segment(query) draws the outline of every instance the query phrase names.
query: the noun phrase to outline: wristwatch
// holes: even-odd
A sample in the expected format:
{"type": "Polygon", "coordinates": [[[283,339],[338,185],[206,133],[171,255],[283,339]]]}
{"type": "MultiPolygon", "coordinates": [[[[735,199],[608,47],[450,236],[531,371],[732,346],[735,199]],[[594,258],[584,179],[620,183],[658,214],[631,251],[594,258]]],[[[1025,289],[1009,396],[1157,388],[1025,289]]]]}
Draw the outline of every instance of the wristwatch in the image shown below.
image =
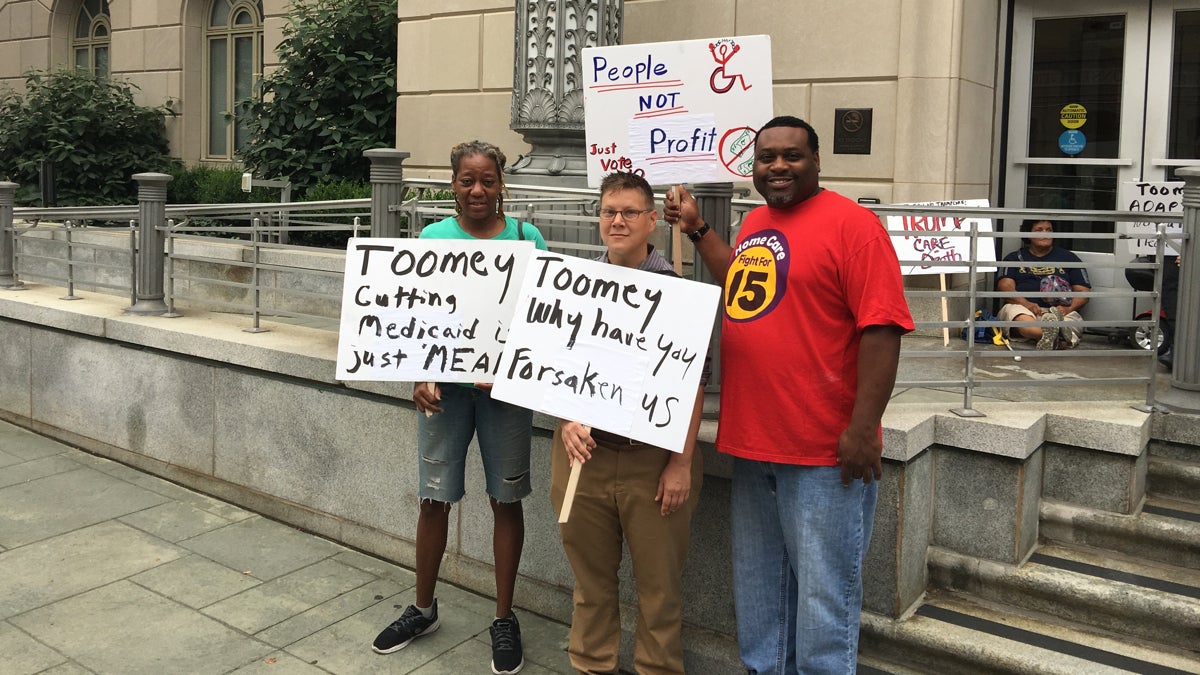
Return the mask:
{"type": "Polygon", "coordinates": [[[709,224],[705,223],[699,229],[694,232],[685,233],[690,241],[694,243],[698,242],[703,236],[709,232],[711,228],[709,224]]]}

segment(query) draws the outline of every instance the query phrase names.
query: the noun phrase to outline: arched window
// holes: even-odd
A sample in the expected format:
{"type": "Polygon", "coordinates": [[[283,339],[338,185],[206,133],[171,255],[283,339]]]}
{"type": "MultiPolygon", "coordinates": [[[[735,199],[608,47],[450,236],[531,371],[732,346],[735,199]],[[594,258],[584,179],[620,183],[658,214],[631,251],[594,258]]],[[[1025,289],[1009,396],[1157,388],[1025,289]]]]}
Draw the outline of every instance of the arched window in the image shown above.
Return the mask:
{"type": "Polygon", "coordinates": [[[261,1],[239,0],[214,0],[209,13],[206,31],[207,67],[207,157],[232,159],[236,150],[244,145],[247,135],[245,124],[236,118],[235,102],[252,96],[255,81],[261,76],[263,59],[262,50],[262,21],[263,11],[261,1]]]}
{"type": "Polygon", "coordinates": [[[106,78],[109,70],[109,50],[111,26],[108,0],[84,0],[78,12],[72,44],[75,67],[86,70],[99,77],[106,78]]]}

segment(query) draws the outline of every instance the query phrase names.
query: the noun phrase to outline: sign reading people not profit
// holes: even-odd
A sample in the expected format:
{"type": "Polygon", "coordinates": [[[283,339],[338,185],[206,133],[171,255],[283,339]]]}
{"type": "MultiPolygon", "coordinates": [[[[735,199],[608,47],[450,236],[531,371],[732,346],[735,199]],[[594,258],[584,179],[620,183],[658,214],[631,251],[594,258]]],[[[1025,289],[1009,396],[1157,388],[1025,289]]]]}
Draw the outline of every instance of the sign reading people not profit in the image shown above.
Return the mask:
{"type": "Polygon", "coordinates": [[[773,115],[770,37],[763,35],[705,40],[695,40],[589,48],[583,50],[584,96],[588,185],[597,187],[604,175],[617,171],[631,171],[643,176],[651,183],[742,181],[751,175],[753,142],[755,131],[773,115]]]}
{"type": "MultiPolygon", "coordinates": [[[[911,275],[959,273],[970,272],[971,239],[966,236],[946,236],[942,233],[969,233],[974,223],[978,232],[992,232],[992,219],[934,215],[887,216],[887,229],[900,262],[902,274],[911,275]],[[933,261],[958,262],[962,265],[929,265],[924,263],[933,261]]],[[[987,207],[990,203],[985,199],[917,203],[905,206],[968,207],[987,207]]],[[[979,238],[976,253],[977,262],[996,262],[995,250],[992,238],[979,238]]],[[[976,266],[976,271],[983,272],[995,271],[995,266],[976,266]]]]}
{"type": "MultiPolygon", "coordinates": [[[[1117,209],[1150,213],[1178,213],[1183,211],[1182,203],[1184,183],[1180,181],[1140,182],[1122,182],[1119,187],[1117,209]]],[[[1159,222],[1150,220],[1124,223],[1125,232],[1134,238],[1129,240],[1129,252],[1134,255],[1156,255],[1156,240],[1155,236],[1159,222]]],[[[1182,222],[1166,223],[1166,234],[1180,235],[1182,231],[1182,222]]],[[[1164,251],[1171,256],[1178,252],[1168,239],[1164,244],[1164,251]]]]}
{"type": "Polygon", "coordinates": [[[338,380],[438,381],[443,382],[492,382],[498,367],[505,335],[534,245],[528,241],[477,241],[375,238],[351,238],[347,250],[336,372],[338,380]]]}
{"type": "Polygon", "coordinates": [[[683,449],[721,291],[717,286],[539,251],[531,260],[491,394],[496,398],[679,452],[683,449]]]}

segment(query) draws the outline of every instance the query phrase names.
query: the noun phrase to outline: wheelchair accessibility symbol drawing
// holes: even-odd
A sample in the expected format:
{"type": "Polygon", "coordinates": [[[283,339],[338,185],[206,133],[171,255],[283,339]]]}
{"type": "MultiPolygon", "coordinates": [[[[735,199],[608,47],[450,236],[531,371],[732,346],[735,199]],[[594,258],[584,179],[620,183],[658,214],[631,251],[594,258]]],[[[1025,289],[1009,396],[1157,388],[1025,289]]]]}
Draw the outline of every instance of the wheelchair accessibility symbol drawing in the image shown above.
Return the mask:
{"type": "Polygon", "coordinates": [[[718,67],[712,71],[709,80],[710,88],[714,93],[721,94],[728,92],[736,85],[740,85],[742,91],[748,90],[753,86],[746,83],[745,77],[739,72],[730,73],[728,66],[729,61],[740,51],[740,47],[734,40],[722,39],[708,45],[711,54],[718,67]]]}

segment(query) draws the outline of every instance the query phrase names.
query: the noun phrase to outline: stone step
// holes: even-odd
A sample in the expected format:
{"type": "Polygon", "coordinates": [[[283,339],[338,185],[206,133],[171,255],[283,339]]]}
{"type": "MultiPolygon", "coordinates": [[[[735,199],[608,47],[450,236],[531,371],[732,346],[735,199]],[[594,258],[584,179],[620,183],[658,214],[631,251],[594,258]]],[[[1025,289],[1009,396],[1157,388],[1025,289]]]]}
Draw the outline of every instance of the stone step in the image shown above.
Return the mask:
{"type": "Polygon", "coordinates": [[[1095,632],[1062,623],[1051,617],[1007,607],[957,593],[934,591],[910,618],[896,621],[871,613],[862,614],[861,661],[870,669],[859,672],[917,673],[1039,673],[1064,675],[1126,673],[1184,674],[1200,672],[1200,653],[1162,647],[1132,638],[1095,632]]]}
{"type": "Polygon", "coordinates": [[[1081,546],[1118,552],[1183,568],[1200,569],[1200,515],[1184,504],[1174,501],[1171,507],[1161,506],[1169,502],[1155,498],[1150,500],[1139,515],[1130,516],[1095,510],[1043,499],[1040,506],[1040,537],[1043,542],[1081,546]]]}
{"type": "Polygon", "coordinates": [[[1155,643],[1169,649],[1186,651],[1195,649],[1200,635],[1200,571],[1193,567],[1181,567],[1143,561],[1102,551],[1074,547],[1042,546],[1020,567],[971,557],[936,547],[929,549],[930,585],[935,588],[970,594],[987,602],[996,603],[1049,617],[1059,622],[1113,635],[1128,636],[1155,643]]]}
{"type": "Polygon", "coordinates": [[[1200,464],[1183,460],[1155,456],[1151,455],[1148,465],[1147,488],[1150,495],[1200,505],[1200,464]]]}

